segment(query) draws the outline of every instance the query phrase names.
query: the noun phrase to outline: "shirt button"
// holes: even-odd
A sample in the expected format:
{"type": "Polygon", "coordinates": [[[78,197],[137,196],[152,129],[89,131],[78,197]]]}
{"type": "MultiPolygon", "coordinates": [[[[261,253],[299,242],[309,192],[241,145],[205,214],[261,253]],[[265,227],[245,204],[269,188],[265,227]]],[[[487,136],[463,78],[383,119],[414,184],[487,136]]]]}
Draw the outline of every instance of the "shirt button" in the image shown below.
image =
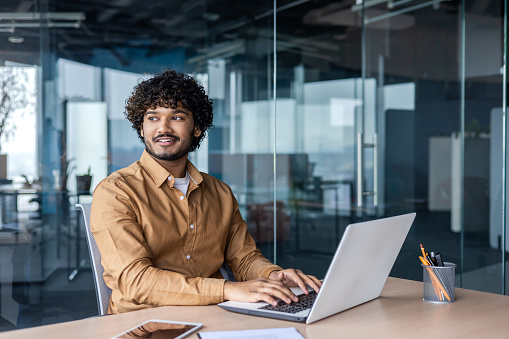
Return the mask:
{"type": "Polygon", "coordinates": [[[195,226],[192,224],[190,226],[191,229],[194,229],[195,226]]]}
{"type": "Polygon", "coordinates": [[[172,180],[172,176],[169,176],[168,179],[170,182],[172,180]]]}
{"type": "Polygon", "coordinates": [[[180,196],[180,200],[184,200],[184,196],[180,196]]]}
{"type": "Polygon", "coordinates": [[[191,258],[190,255],[187,255],[186,258],[189,259],[191,258]]]}

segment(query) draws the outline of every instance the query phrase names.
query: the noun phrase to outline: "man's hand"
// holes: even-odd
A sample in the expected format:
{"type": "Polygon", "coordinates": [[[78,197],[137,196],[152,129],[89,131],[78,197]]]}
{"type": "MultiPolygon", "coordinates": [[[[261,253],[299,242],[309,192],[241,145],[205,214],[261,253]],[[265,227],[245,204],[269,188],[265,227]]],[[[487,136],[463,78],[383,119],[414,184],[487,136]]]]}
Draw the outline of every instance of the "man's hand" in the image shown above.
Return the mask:
{"type": "Polygon", "coordinates": [[[305,275],[302,271],[293,269],[286,269],[284,270],[271,272],[268,279],[261,278],[245,282],[234,282],[226,281],[224,287],[224,299],[227,300],[243,302],[253,302],[264,301],[275,306],[277,305],[279,299],[287,303],[298,300],[297,296],[293,293],[289,287],[293,287],[297,286],[301,288],[305,294],[309,294],[306,284],[318,292],[322,283],[316,277],[305,275]]]}
{"type": "Polygon", "coordinates": [[[293,287],[298,286],[305,294],[309,293],[306,285],[308,285],[314,290],[318,293],[322,282],[313,276],[304,274],[302,271],[294,269],[286,269],[284,270],[270,272],[269,279],[278,281],[282,282],[286,286],[293,287]]]}
{"type": "Polygon", "coordinates": [[[261,278],[244,282],[236,282],[226,281],[224,287],[224,299],[226,300],[244,302],[253,302],[264,301],[275,306],[278,304],[277,298],[287,303],[291,303],[293,301],[298,301],[298,299],[295,295],[284,283],[279,280],[261,278]]]}

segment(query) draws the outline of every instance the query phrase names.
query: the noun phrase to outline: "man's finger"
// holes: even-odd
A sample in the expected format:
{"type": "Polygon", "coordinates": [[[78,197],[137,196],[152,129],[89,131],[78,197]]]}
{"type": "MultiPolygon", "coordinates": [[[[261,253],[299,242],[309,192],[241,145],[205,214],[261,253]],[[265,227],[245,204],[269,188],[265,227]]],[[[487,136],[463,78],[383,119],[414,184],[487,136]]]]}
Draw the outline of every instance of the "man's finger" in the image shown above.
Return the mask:
{"type": "Polygon", "coordinates": [[[306,276],[300,271],[298,271],[293,269],[289,269],[284,271],[285,279],[287,282],[291,282],[297,286],[306,294],[308,294],[306,284],[302,276],[306,276]]]}
{"type": "Polygon", "coordinates": [[[258,293],[257,295],[257,299],[260,301],[264,301],[274,306],[277,306],[278,302],[275,298],[268,294],[264,293],[258,293]]]}
{"type": "Polygon", "coordinates": [[[314,286],[310,284],[309,284],[317,293],[321,287],[322,283],[319,279],[314,276],[308,275],[308,279],[309,278],[314,282],[314,286]]]}
{"type": "MultiPolygon", "coordinates": [[[[289,304],[292,300],[297,301],[298,299],[292,291],[284,283],[279,280],[269,279],[260,279],[256,287],[252,292],[263,293],[280,299],[289,304]]],[[[265,300],[264,298],[259,300],[265,300]]]]}
{"type": "MultiPolygon", "coordinates": [[[[263,294],[271,296],[271,297],[275,297],[287,303],[291,303],[293,299],[293,301],[297,301],[298,299],[292,291],[287,287],[283,285],[268,285],[263,288],[262,292],[263,294]]],[[[261,299],[264,300],[266,299],[261,299]]]]}
{"type": "Polygon", "coordinates": [[[310,286],[314,291],[319,292],[319,291],[321,284],[321,283],[316,277],[308,275],[303,274],[302,277],[306,285],[310,286]]]}
{"type": "Polygon", "coordinates": [[[302,276],[299,274],[297,274],[297,278],[298,278],[296,282],[298,285],[302,290],[305,294],[309,294],[308,289],[306,285],[306,281],[303,279],[308,277],[301,272],[302,276]]]}

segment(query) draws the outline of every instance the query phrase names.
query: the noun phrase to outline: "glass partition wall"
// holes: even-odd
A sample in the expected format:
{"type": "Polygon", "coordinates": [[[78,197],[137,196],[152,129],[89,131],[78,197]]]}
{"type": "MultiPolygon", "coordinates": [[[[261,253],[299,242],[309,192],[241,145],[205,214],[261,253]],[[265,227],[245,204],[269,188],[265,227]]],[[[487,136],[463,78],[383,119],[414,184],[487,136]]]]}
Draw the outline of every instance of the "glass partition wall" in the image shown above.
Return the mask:
{"type": "Polygon", "coordinates": [[[507,44],[507,2],[495,4],[480,4],[473,1],[466,1],[462,8],[462,45],[460,56],[464,66],[460,74],[462,92],[461,131],[457,133],[460,142],[453,140],[453,148],[460,146],[461,156],[460,160],[461,180],[453,183],[453,195],[461,199],[456,203],[458,207],[452,206],[453,210],[457,210],[461,207],[462,215],[451,219],[451,228],[460,235],[460,247],[462,271],[462,287],[498,293],[507,293],[508,280],[506,274],[508,245],[507,240],[506,211],[507,193],[502,193],[507,180],[503,180],[507,164],[506,158],[507,128],[504,124],[507,119],[507,50],[503,51],[507,44]]]}
{"type": "MultiPolygon", "coordinates": [[[[274,71],[276,94],[273,105],[264,98],[248,102],[242,97],[238,119],[226,121],[231,130],[242,135],[240,140],[230,137],[229,141],[243,148],[229,149],[231,154],[253,157],[253,166],[274,167],[265,179],[254,180],[253,189],[257,192],[252,201],[239,193],[239,200],[246,203],[245,216],[255,237],[267,256],[276,258],[279,265],[297,267],[322,277],[345,228],[349,223],[417,211],[417,218],[391,274],[398,277],[420,280],[422,272],[417,258],[421,242],[430,250],[440,251],[447,260],[458,264],[457,285],[463,287],[505,294],[505,264],[504,237],[502,180],[505,160],[503,123],[506,92],[504,84],[505,7],[500,4],[443,1],[395,2],[366,1],[357,3],[339,2],[310,3],[305,1],[275,3],[276,22],[274,51],[267,49],[267,72],[274,71]],[[261,126],[249,118],[259,108],[257,116],[270,125],[261,126]],[[259,230],[260,219],[269,226],[269,230],[259,230]],[[263,187],[273,187],[273,196],[263,187]],[[276,234],[276,241],[272,244],[272,233],[276,234]]],[[[235,65],[235,61],[228,59],[225,68],[235,65]]]]}
{"type": "Polygon", "coordinates": [[[507,68],[507,2],[460,1],[273,1],[241,3],[219,0],[155,3],[45,0],[34,6],[6,1],[0,8],[16,27],[0,26],[0,61],[3,66],[33,68],[35,112],[32,133],[19,121],[15,137],[28,142],[30,133],[38,137],[30,143],[32,155],[25,156],[23,147],[0,141],[10,160],[1,195],[1,331],[95,316],[94,288],[86,246],[74,203],[91,201],[91,191],[104,176],[139,159],[144,147],[123,115],[125,101],[138,82],[168,66],[190,74],[201,80],[214,104],[214,127],[190,160],[200,169],[226,182],[232,188],[248,226],[264,255],[283,267],[294,267],[322,278],[347,224],[416,211],[418,215],[390,276],[418,280],[423,279],[418,257],[420,243],[458,265],[456,286],[497,293],[506,293],[506,252],[509,248],[506,229],[507,175],[507,68]],[[91,190],[80,190],[77,177],[92,174],[91,190]],[[27,13],[40,13],[30,25],[19,20],[27,13]],[[33,156],[35,164],[21,161],[15,171],[11,165],[33,156]],[[22,37],[32,44],[15,43],[22,37]]]}
{"type": "MultiPolygon", "coordinates": [[[[505,261],[505,253],[502,249],[502,234],[505,226],[502,222],[502,200],[495,197],[495,191],[501,192],[503,163],[502,138],[502,108],[498,109],[499,121],[493,120],[495,106],[502,105],[506,97],[504,86],[503,47],[506,40],[504,36],[504,17],[501,4],[480,6],[475,2],[452,3],[424,1],[414,6],[395,1],[389,8],[385,4],[364,7],[365,22],[364,47],[364,79],[377,79],[378,102],[374,122],[378,137],[378,191],[383,192],[379,198],[378,212],[387,215],[414,210],[418,212],[415,225],[405,245],[404,251],[410,244],[414,250],[419,243],[424,243],[429,250],[447,250],[449,260],[459,263],[458,286],[500,293],[506,292],[502,266],[505,261]]],[[[413,277],[400,257],[392,273],[404,270],[403,277],[413,277]]],[[[370,119],[366,109],[365,120],[370,119]]]]}
{"type": "MultiPolygon", "coordinates": [[[[397,276],[418,279],[421,270],[410,270],[420,242],[429,250],[439,251],[449,260],[458,264],[457,285],[463,287],[498,293],[505,291],[502,265],[505,261],[505,253],[502,249],[502,234],[505,227],[502,222],[502,175],[504,159],[503,103],[505,99],[503,58],[504,34],[504,17],[502,4],[483,4],[475,1],[453,2],[422,1],[414,5],[401,1],[390,3],[366,2],[351,8],[362,12],[364,17],[363,52],[363,80],[376,82],[377,105],[373,111],[364,103],[364,144],[372,142],[365,137],[371,123],[375,132],[375,166],[364,168],[365,181],[374,170],[378,179],[374,192],[379,192],[377,203],[369,196],[363,201],[368,215],[371,206],[377,216],[416,211],[417,217],[402,253],[392,272],[397,276]]],[[[369,157],[370,150],[365,150],[364,157],[369,157]]],[[[366,85],[364,95],[370,95],[366,85]]]]}

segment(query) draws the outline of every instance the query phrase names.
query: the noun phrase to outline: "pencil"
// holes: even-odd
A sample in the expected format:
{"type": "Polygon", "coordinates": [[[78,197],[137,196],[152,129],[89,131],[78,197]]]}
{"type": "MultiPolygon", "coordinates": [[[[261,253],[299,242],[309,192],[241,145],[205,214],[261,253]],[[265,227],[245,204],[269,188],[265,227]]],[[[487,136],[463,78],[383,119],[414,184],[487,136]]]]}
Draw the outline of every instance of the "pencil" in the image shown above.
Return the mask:
{"type": "Polygon", "coordinates": [[[424,248],[422,244],[420,244],[421,251],[423,255],[423,258],[426,258],[426,254],[424,248]]]}
{"type": "MultiPolygon", "coordinates": [[[[438,285],[437,287],[437,281],[431,279],[431,281],[434,291],[437,297],[440,301],[443,301],[443,292],[442,294],[438,285]]],[[[430,266],[427,260],[424,258],[420,256],[419,257],[424,266],[430,266]]],[[[430,268],[431,267],[426,267],[431,278],[431,274],[433,273],[430,268]]]]}

